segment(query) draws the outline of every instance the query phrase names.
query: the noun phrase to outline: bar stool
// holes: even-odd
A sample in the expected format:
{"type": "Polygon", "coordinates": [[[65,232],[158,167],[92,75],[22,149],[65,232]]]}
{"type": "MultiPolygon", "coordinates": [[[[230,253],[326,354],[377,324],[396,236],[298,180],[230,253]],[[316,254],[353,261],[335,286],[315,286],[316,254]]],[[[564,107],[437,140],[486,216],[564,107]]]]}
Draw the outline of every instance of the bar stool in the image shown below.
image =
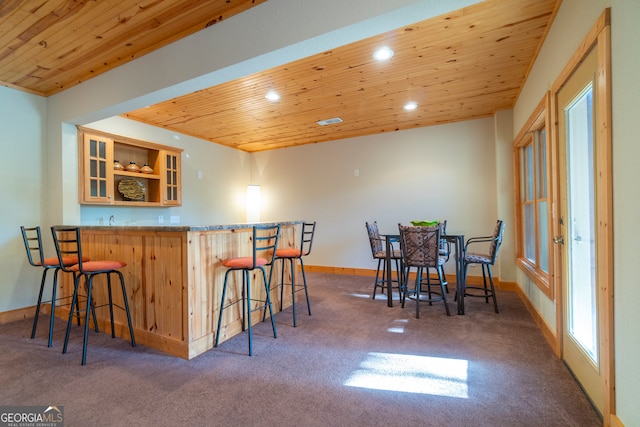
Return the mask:
{"type": "Polygon", "coordinates": [[[403,308],[407,296],[416,301],[416,318],[419,318],[419,309],[421,300],[428,302],[430,306],[435,301],[443,301],[447,316],[451,315],[446,298],[446,292],[441,267],[447,259],[439,254],[440,240],[440,233],[441,229],[439,225],[429,226],[404,226],[399,223],[401,249],[406,270],[404,276],[408,282],[410,275],[410,270],[413,266],[417,269],[415,287],[413,291],[409,290],[408,283],[402,301],[403,308]],[[441,292],[431,291],[431,280],[428,274],[429,267],[435,269],[438,276],[441,292]],[[423,286],[423,274],[426,268],[426,294],[426,300],[421,297],[425,290],[423,286]]]}
{"type": "Polygon", "coordinates": [[[465,290],[464,297],[477,297],[484,298],[487,304],[492,297],[495,314],[499,312],[492,275],[491,267],[496,262],[504,231],[504,224],[502,220],[497,220],[493,234],[490,236],[468,238],[464,248],[463,268],[465,277],[467,276],[468,268],[470,264],[478,264],[482,266],[483,286],[472,286],[466,285],[465,290]],[[469,249],[474,246],[477,247],[477,243],[481,243],[489,244],[488,253],[483,253],[471,252],[469,249]],[[487,285],[487,276],[488,274],[490,289],[487,285]]]}
{"type": "MultiPolygon", "coordinates": [[[[447,220],[439,221],[440,231],[439,255],[445,258],[445,263],[449,260],[451,251],[450,242],[445,238],[446,234],[447,220]]],[[[444,270],[444,264],[439,266],[442,277],[444,281],[444,286],[447,293],[449,293],[448,283],[445,271],[444,270]]],[[[411,221],[412,225],[417,226],[425,226],[424,221],[411,221]]],[[[424,276],[423,279],[427,279],[424,276]]],[[[427,271],[428,274],[428,268],[427,271]]]]}
{"type": "Polygon", "coordinates": [[[248,336],[249,356],[252,356],[252,327],[251,312],[268,308],[270,315],[274,338],[277,337],[270,296],[270,282],[273,264],[277,247],[280,228],[279,225],[256,225],[252,227],[252,255],[248,256],[225,259],[221,264],[227,268],[225,276],[221,298],[215,344],[218,348],[222,321],[223,311],[239,302],[242,302],[242,332],[248,327],[248,336]],[[227,290],[229,274],[235,271],[242,271],[242,299],[231,302],[225,306],[225,299],[227,290]],[[251,289],[250,272],[256,269],[262,272],[266,295],[265,300],[251,299],[251,289]],[[271,266],[268,280],[264,266],[271,266]],[[265,304],[252,308],[251,301],[265,304]]]}
{"type": "MultiPolygon", "coordinates": [[[[84,329],[82,365],[86,365],[86,359],[90,313],[93,317],[94,329],[99,332],[95,309],[104,306],[109,306],[112,338],[115,338],[114,315],[113,309],[114,305],[126,312],[126,314],[132,347],[136,347],[134,334],[123,275],[119,269],[126,266],[125,262],[111,260],[83,261],[81,242],[81,233],[78,227],[53,226],[51,230],[62,271],[75,273],[74,290],[72,302],[72,306],[77,303],[79,283],[83,276],[87,287],[87,304],[84,319],[84,329]],[[92,294],[94,277],[104,273],[107,279],[108,303],[97,306],[93,303],[92,294]],[[111,284],[111,274],[116,274],[120,279],[124,308],[113,303],[111,284]],[[76,256],[79,262],[72,266],[65,266],[63,262],[64,257],[72,257],[76,256]]],[[[63,354],[66,354],[74,313],[72,309],[69,316],[63,349],[63,354]]]]}
{"type": "Polygon", "coordinates": [[[307,284],[303,261],[303,257],[309,255],[311,248],[316,226],[316,222],[311,223],[302,223],[300,244],[298,248],[277,249],[275,255],[275,262],[282,261],[281,278],[279,285],[281,289],[280,298],[280,311],[282,311],[283,305],[283,297],[285,284],[284,279],[285,262],[288,261],[290,266],[291,289],[293,316],[293,326],[296,327],[295,296],[296,292],[304,290],[306,298],[308,314],[311,315],[307,284]],[[295,263],[296,259],[300,261],[302,275],[303,281],[303,285],[296,285],[295,280],[295,263]]]}
{"type": "MultiPolygon", "coordinates": [[[[40,226],[30,227],[20,226],[21,231],[29,263],[33,266],[43,268],[39,293],[34,320],[32,328],[31,339],[35,337],[41,306],[42,303],[51,303],[51,308],[49,326],[48,347],[52,347],[52,338],[54,326],[55,312],[56,305],[61,306],[65,306],[70,304],[57,304],[58,301],[68,300],[71,296],[56,298],[58,273],[61,269],[58,257],[45,258],[44,253],[40,226]],[[42,300],[47,274],[51,270],[53,270],[53,281],[51,295],[51,299],[43,302],[42,300]]],[[[71,266],[78,263],[77,257],[64,257],[62,260],[65,266],[71,266]]],[[[79,303],[76,303],[76,310],[79,311],[79,303]]],[[[89,261],[89,257],[84,257],[83,261],[89,261]]]]}
{"type": "MultiPolygon", "coordinates": [[[[387,236],[383,238],[379,232],[377,221],[372,223],[366,222],[365,224],[369,239],[373,259],[378,261],[377,266],[372,299],[375,299],[377,289],[380,288],[383,294],[387,287],[386,268],[386,259],[387,255],[386,248],[386,239],[389,238],[392,245],[399,240],[387,236]]],[[[389,257],[395,264],[397,279],[392,281],[398,285],[392,287],[398,289],[400,299],[402,299],[403,288],[401,275],[403,270],[402,261],[402,255],[400,250],[392,248],[389,257]]]]}

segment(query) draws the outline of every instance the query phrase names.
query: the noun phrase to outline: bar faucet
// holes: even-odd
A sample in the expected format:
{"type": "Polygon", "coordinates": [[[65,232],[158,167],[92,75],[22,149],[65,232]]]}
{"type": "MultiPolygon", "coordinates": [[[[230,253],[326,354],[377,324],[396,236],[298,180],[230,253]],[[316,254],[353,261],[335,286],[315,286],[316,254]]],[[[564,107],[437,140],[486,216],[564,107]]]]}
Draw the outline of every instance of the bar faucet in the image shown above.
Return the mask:
{"type": "Polygon", "coordinates": [[[113,215],[111,215],[109,219],[109,224],[110,226],[114,224],[115,222],[115,216],[113,215]]]}

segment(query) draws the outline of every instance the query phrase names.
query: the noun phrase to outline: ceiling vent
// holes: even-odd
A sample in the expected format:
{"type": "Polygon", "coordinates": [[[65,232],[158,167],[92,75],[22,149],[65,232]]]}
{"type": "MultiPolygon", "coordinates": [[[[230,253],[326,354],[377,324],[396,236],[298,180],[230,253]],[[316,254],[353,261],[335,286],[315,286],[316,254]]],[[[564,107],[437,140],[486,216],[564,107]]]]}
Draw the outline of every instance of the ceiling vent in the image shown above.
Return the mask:
{"type": "Polygon", "coordinates": [[[341,123],[343,120],[340,118],[333,118],[329,119],[318,121],[316,123],[321,126],[324,126],[332,124],[341,123]]]}

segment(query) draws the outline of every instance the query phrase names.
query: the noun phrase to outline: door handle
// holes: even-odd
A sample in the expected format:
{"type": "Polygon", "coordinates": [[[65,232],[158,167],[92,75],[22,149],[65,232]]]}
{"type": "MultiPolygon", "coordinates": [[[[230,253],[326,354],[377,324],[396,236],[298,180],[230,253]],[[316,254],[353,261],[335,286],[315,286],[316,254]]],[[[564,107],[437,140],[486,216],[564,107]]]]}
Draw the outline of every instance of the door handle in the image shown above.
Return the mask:
{"type": "Polygon", "coordinates": [[[554,243],[559,244],[557,243],[564,244],[564,236],[554,236],[553,241],[554,243]]]}

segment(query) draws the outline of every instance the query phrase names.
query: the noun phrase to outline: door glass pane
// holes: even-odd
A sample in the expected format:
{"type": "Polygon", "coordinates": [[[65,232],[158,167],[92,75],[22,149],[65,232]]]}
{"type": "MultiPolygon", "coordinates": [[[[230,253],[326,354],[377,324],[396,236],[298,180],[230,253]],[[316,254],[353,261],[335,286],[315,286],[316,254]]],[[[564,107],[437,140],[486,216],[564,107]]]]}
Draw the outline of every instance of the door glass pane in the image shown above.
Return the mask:
{"type": "Polygon", "coordinates": [[[592,174],[594,165],[593,152],[593,119],[592,88],[590,84],[569,106],[565,112],[566,121],[568,201],[568,233],[566,245],[570,259],[568,298],[568,332],[589,358],[597,365],[598,361],[597,342],[597,318],[595,244],[594,185],[592,174]]]}

